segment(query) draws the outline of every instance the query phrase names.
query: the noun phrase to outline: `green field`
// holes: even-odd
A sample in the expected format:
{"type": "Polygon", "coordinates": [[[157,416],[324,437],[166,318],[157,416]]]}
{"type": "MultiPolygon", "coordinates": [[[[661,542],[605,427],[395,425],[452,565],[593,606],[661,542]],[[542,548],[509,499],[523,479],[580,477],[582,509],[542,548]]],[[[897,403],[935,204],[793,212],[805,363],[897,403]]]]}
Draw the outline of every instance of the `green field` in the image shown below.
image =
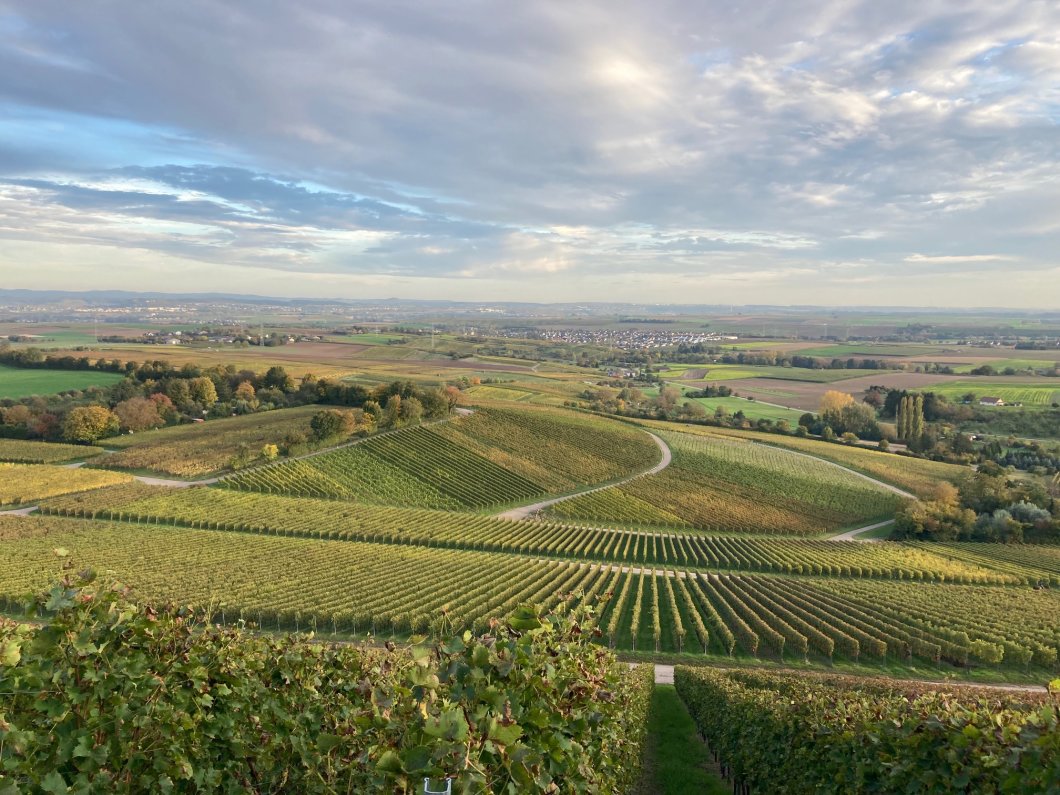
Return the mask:
{"type": "Polygon", "coordinates": [[[821,383],[829,383],[863,376],[872,371],[852,369],[814,369],[766,365],[722,364],[665,364],[660,374],[663,378],[708,383],[723,381],[764,378],[821,383]]]}
{"type": "Polygon", "coordinates": [[[1060,382],[1055,386],[1048,384],[1008,384],[986,383],[975,380],[947,382],[947,383],[925,387],[922,391],[929,391],[944,395],[952,402],[958,402],[968,393],[974,394],[977,402],[982,397],[999,397],[1007,403],[1021,402],[1025,407],[1048,406],[1055,402],[1060,402],[1060,382]]]}
{"type": "Polygon", "coordinates": [[[866,343],[840,344],[801,349],[796,352],[801,355],[825,358],[851,358],[904,357],[934,355],[942,353],[945,349],[937,346],[919,345],[877,345],[866,343]]]}
{"type": "Polygon", "coordinates": [[[953,371],[958,374],[969,374],[972,370],[987,364],[999,372],[1005,368],[1011,367],[1017,370],[1029,370],[1034,371],[1051,370],[1060,365],[1060,356],[1057,362],[1042,360],[1017,358],[993,360],[985,363],[981,362],[957,365],[953,367],[953,371]]]}
{"type": "Polygon", "coordinates": [[[45,396],[72,390],[82,390],[94,386],[105,387],[121,381],[125,377],[119,374],[92,370],[80,371],[72,371],[29,368],[14,368],[0,364],[0,398],[10,398],[15,399],[39,395],[45,396]]]}
{"type": "Polygon", "coordinates": [[[803,412],[793,409],[738,397],[722,397],[718,398],[690,398],[693,402],[698,403],[706,408],[709,415],[713,415],[718,406],[722,407],[731,415],[741,410],[749,420],[767,419],[775,422],[782,420],[788,421],[792,427],[796,426],[803,412]]]}

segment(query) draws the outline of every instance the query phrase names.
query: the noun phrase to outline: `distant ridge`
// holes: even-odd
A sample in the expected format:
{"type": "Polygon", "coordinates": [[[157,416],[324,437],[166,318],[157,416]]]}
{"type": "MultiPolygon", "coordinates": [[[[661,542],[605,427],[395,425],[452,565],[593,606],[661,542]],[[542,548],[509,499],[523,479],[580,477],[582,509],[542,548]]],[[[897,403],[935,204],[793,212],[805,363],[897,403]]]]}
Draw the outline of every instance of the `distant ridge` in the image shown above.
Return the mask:
{"type": "Polygon", "coordinates": [[[379,298],[372,299],[283,297],[211,292],[192,293],[143,292],[120,290],[67,291],[0,288],[0,305],[76,302],[92,306],[124,306],[152,301],[225,302],[296,306],[398,306],[443,309],[524,309],[535,308],[583,313],[590,309],[599,314],[687,315],[700,313],[721,314],[765,313],[775,312],[819,314],[825,312],[840,314],[889,312],[915,315],[927,312],[957,316],[988,312],[999,312],[1045,318],[1060,314],[1060,309],[1052,310],[998,307],[920,307],[792,305],[672,304],[641,304],[594,301],[545,303],[509,301],[457,301],[441,299],[379,298]]]}

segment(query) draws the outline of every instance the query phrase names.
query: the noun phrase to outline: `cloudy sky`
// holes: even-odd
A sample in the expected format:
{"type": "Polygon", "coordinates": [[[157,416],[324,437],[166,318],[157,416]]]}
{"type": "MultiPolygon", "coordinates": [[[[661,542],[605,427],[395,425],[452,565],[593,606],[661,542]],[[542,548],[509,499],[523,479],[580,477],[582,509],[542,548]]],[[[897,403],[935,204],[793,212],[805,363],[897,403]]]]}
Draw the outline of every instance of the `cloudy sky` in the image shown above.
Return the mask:
{"type": "Polygon", "coordinates": [[[1054,0],[850,0],[735,3],[706,0],[489,2],[133,0],[0,0],[0,286],[25,288],[195,290],[302,296],[759,303],[1060,306],[1060,4],[1054,0]]]}

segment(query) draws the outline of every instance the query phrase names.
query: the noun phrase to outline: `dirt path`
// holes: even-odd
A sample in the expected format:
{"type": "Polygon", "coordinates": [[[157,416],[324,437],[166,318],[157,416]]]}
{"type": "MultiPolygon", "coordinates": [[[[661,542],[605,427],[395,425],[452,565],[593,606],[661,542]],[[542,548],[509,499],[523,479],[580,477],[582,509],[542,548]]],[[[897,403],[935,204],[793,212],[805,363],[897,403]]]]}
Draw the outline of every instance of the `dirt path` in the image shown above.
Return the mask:
{"type": "Polygon", "coordinates": [[[148,485],[171,487],[172,488],[186,488],[201,485],[207,485],[219,482],[220,477],[215,477],[201,480],[189,481],[161,478],[146,476],[133,476],[135,480],[148,485]]]}
{"type": "Polygon", "coordinates": [[[830,541],[853,541],[865,543],[879,542],[881,539],[876,538],[860,538],[860,534],[875,530],[894,523],[894,519],[890,519],[861,527],[853,529],[829,538],[830,541]]]}
{"type": "Polygon", "coordinates": [[[502,518],[519,520],[526,519],[532,514],[557,503],[580,496],[627,483],[637,478],[658,473],[670,465],[672,458],[672,453],[669,447],[660,437],[653,433],[646,431],[662,452],[662,457],[659,463],[647,470],[618,481],[575,493],[549,499],[512,509],[496,515],[498,519],[502,518]]]}
{"type": "Polygon", "coordinates": [[[0,515],[27,516],[36,511],[38,506],[33,505],[10,510],[6,510],[0,511],[0,515]]]}

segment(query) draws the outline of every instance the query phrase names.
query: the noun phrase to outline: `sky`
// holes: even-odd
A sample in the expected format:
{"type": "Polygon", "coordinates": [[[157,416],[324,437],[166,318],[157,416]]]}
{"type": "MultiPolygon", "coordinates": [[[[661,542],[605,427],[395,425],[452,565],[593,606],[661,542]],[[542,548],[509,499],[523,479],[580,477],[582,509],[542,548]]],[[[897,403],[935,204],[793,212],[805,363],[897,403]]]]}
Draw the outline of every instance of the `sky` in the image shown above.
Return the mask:
{"type": "Polygon", "coordinates": [[[761,2],[537,0],[529,3],[316,0],[284,1],[0,0],[0,287],[227,292],[296,297],[856,305],[1060,307],[1060,4],[1054,0],[854,0],[761,2]]]}

